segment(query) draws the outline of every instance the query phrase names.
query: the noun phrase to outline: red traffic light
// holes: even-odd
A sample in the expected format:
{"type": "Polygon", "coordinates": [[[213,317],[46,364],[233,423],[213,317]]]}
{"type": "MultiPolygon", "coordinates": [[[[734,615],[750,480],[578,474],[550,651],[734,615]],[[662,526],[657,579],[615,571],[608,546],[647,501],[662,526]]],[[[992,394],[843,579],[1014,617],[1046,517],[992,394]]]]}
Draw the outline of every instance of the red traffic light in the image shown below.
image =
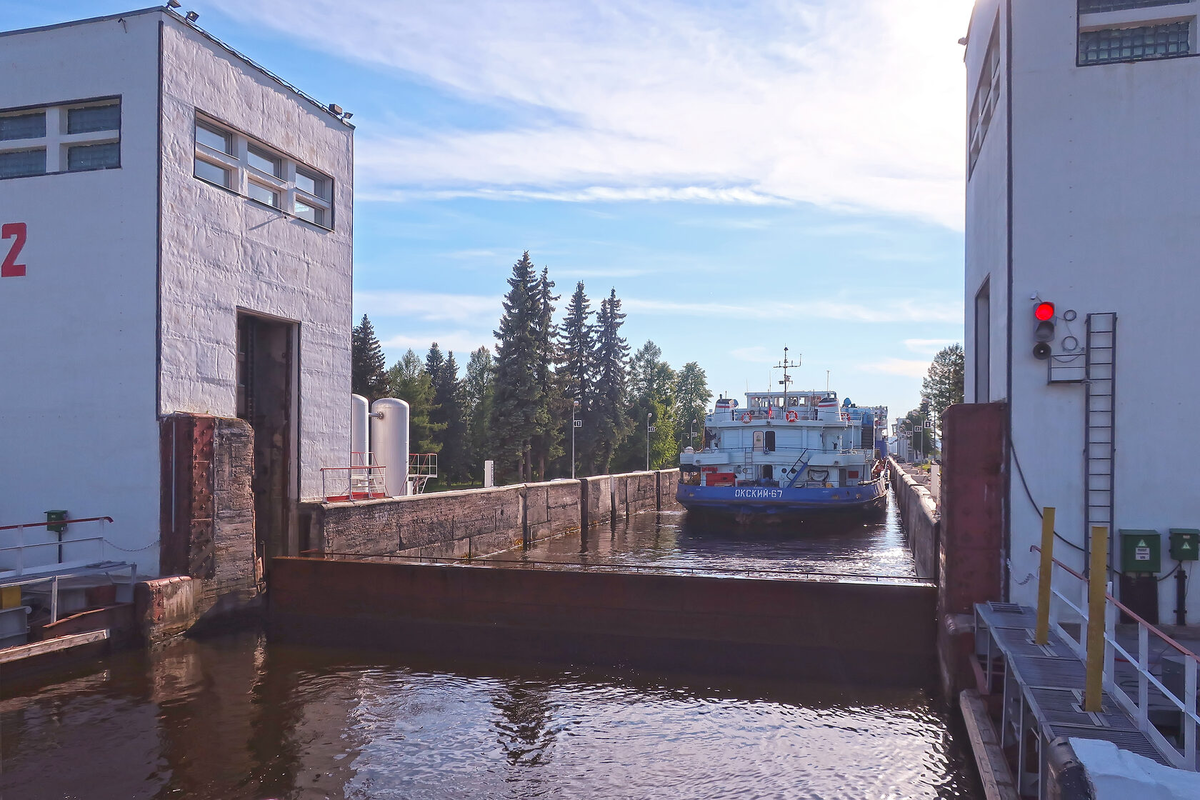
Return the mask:
{"type": "Polygon", "coordinates": [[[1055,314],[1055,305],[1050,302],[1040,302],[1034,309],[1035,318],[1040,321],[1048,321],[1054,318],[1055,314]]]}

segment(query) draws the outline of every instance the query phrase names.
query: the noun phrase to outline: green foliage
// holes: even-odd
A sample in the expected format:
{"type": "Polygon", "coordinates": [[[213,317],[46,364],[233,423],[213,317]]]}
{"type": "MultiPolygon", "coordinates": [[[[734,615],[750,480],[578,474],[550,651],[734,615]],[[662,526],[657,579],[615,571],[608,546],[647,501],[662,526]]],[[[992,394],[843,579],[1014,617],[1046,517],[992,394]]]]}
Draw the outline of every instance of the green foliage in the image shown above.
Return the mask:
{"type": "Polygon", "coordinates": [[[922,389],[922,396],[928,403],[938,429],[941,430],[941,417],[947,407],[964,402],[964,384],[965,362],[964,351],[961,344],[955,344],[941,350],[935,357],[923,382],[922,389]]]}
{"type": "Polygon", "coordinates": [[[409,348],[400,361],[396,362],[388,372],[389,386],[389,396],[404,400],[410,405],[410,450],[415,453],[432,453],[440,451],[440,443],[435,436],[444,428],[431,420],[431,414],[435,408],[433,383],[418,356],[409,348]]]}
{"type": "Polygon", "coordinates": [[[495,336],[499,340],[491,425],[498,477],[510,478],[515,474],[518,480],[532,480],[532,439],[539,432],[538,420],[542,411],[538,361],[542,353],[538,335],[538,324],[540,316],[540,291],[529,254],[526,250],[520,260],[514,264],[512,275],[507,281],[510,288],[503,302],[504,312],[495,336]]]}
{"type": "Polygon", "coordinates": [[[652,414],[650,425],[656,429],[650,433],[650,467],[674,462],[677,456],[676,372],[661,358],[662,350],[651,341],[647,341],[630,359],[629,381],[631,430],[628,438],[620,449],[617,458],[617,468],[624,470],[644,469],[646,465],[647,414],[652,414]]]}
{"type": "Polygon", "coordinates": [[[535,421],[537,428],[531,442],[531,458],[538,480],[548,480],[547,466],[563,454],[562,443],[564,432],[561,414],[555,415],[562,407],[561,382],[556,379],[554,366],[558,359],[557,328],[553,321],[554,304],[560,297],[551,293],[555,285],[549,278],[548,269],[543,268],[535,288],[534,300],[535,310],[535,371],[538,393],[535,421]]]}
{"type": "Polygon", "coordinates": [[[482,462],[493,458],[491,424],[494,395],[495,365],[488,347],[480,347],[470,355],[463,386],[464,400],[464,415],[467,421],[466,446],[467,453],[465,458],[471,476],[482,477],[482,462]]]}
{"type": "Polygon", "coordinates": [[[463,392],[457,373],[458,368],[452,351],[444,358],[438,346],[434,341],[427,355],[425,368],[430,377],[434,395],[434,407],[430,415],[431,421],[441,429],[437,439],[439,443],[439,474],[445,475],[448,481],[454,482],[467,480],[469,466],[465,459],[467,447],[463,392]]]}
{"type": "Polygon", "coordinates": [[[371,402],[385,396],[388,390],[388,377],[385,358],[381,345],[367,316],[364,314],[359,325],[355,326],[352,331],[352,393],[364,396],[371,402]]]}
{"type": "Polygon", "coordinates": [[[928,408],[919,408],[910,411],[905,416],[906,425],[902,425],[902,430],[911,432],[911,458],[923,460],[934,457],[938,454],[936,442],[930,420],[928,408]],[[922,428],[917,427],[923,422],[927,425],[922,428]]]}
{"type": "Polygon", "coordinates": [[[608,297],[602,301],[597,323],[597,343],[595,359],[596,382],[589,405],[594,426],[591,465],[594,474],[601,474],[609,471],[616,450],[629,434],[634,422],[628,417],[626,406],[628,345],[619,332],[626,315],[621,312],[621,303],[613,289],[608,297]]]}
{"type": "Polygon", "coordinates": [[[680,453],[687,446],[699,447],[702,443],[705,417],[712,394],[708,386],[705,372],[696,361],[686,363],[678,374],[675,391],[679,415],[678,419],[679,447],[680,453]],[[689,432],[694,432],[694,440],[689,438],[689,432]]]}

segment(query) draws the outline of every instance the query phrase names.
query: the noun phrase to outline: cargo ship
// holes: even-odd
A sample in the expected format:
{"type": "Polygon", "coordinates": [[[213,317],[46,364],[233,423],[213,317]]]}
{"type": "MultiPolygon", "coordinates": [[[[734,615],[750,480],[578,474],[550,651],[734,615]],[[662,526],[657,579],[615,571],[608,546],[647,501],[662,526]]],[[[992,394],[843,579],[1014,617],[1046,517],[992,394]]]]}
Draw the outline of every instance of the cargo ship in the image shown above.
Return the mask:
{"type": "Polygon", "coordinates": [[[784,371],[784,391],[747,393],[744,408],[731,398],[720,398],[705,419],[703,446],[698,450],[688,446],[680,457],[681,478],[677,491],[678,502],[690,512],[732,517],[740,521],[831,512],[882,512],[886,506],[886,407],[860,407],[830,391],[787,391],[789,379],[784,371]]]}

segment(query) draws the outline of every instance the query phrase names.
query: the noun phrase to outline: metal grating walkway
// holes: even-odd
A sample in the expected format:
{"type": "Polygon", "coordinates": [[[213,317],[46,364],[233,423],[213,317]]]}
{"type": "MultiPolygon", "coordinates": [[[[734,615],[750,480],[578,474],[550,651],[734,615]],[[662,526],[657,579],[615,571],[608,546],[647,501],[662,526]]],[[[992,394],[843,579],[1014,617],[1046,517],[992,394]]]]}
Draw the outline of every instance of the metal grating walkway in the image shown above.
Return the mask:
{"type": "Polygon", "coordinates": [[[1017,760],[1016,778],[1021,796],[1046,797],[1047,754],[1049,743],[1060,737],[1101,739],[1168,766],[1169,762],[1107,691],[1103,695],[1101,713],[1084,712],[1081,701],[1086,678],[1085,665],[1058,633],[1051,629],[1047,645],[1034,644],[1036,612],[1028,607],[1002,603],[986,603],[976,605],[976,656],[980,659],[983,681],[982,691],[992,694],[1001,693],[1000,746],[1015,749],[1017,760]]]}

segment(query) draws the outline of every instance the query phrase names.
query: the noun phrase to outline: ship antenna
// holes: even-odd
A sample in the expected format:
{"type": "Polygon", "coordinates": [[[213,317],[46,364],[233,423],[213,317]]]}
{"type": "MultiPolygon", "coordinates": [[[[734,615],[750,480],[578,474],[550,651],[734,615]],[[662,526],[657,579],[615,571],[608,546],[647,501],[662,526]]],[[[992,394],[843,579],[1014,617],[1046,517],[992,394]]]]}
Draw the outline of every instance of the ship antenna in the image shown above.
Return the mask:
{"type": "Polygon", "coordinates": [[[773,368],[783,369],[783,379],[778,383],[782,384],[784,393],[783,402],[784,411],[788,409],[787,399],[788,387],[792,380],[788,374],[788,368],[799,368],[802,356],[793,362],[788,359],[789,348],[785,345],[783,358],[780,364],[777,365],[773,368]]]}

